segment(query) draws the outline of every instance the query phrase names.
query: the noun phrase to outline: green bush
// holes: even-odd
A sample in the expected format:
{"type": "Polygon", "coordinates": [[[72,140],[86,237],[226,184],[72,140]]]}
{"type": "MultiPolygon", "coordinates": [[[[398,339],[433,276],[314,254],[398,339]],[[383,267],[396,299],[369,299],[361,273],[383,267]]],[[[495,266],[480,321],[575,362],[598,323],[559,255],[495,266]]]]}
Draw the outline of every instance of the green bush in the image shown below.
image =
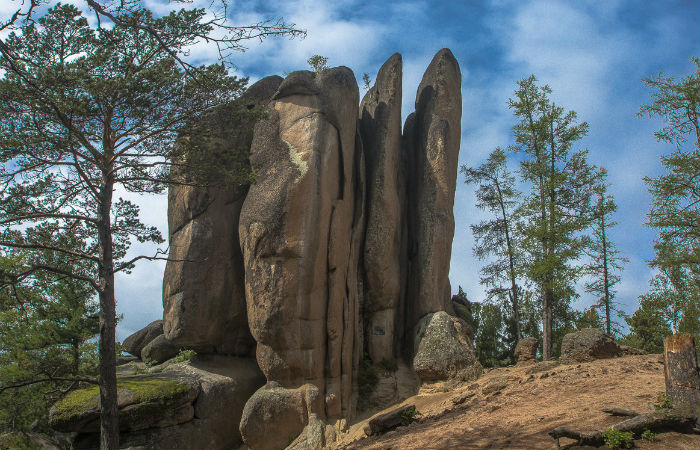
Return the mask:
{"type": "Polygon", "coordinates": [[[669,409],[671,408],[671,404],[670,401],[664,393],[660,393],[657,397],[655,403],[654,402],[654,407],[656,410],[669,409]]]}
{"type": "Polygon", "coordinates": [[[407,425],[417,420],[418,420],[423,414],[416,410],[415,406],[411,406],[402,412],[401,416],[403,425],[407,425]]]}
{"type": "Polygon", "coordinates": [[[382,361],[377,364],[379,368],[389,372],[396,372],[398,369],[398,364],[396,359],[394,358],[383,358],[382,361]]]}
{"type": "Polygon", "coordinates": [[[652,430],[647,429],[641,434],[641,438],[646,441],[652,442],[656,440],[657,434],[651,431],[652,430]]]}
{"type": "Polygon", "coordinates": [[[627,449],[632,448],[634,435],[632,432],[622,432],[611,428],[607,430],[603,433],[603,438],[605,443],[609,448],[613,450],[622,449],[627,449]]]}

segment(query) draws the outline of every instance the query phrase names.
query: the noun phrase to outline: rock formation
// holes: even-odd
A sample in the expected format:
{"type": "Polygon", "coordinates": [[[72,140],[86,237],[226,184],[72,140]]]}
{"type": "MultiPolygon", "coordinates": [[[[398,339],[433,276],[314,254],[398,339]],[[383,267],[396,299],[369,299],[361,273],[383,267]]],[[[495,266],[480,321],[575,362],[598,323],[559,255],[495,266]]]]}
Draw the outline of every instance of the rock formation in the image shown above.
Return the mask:
{"type": "MultiPolygon", "coordinates": [[[[267,115],[256,123],[252,134],[236,123],[210,123],[214,139],[223,134],[231,137],[223,143],[248,148],[257,181],[249,186],[223,188],[171,187],[169,194],[170,257],[163,280],[164,332],[156,341],[180,349],[193,349],[203,356],[254,358],[267,383],[257,385],[254,391],[237,391],[237,403],[228,402],[228,412],[246,445],[252,448],[284,448],[294,439],[293,448],[326,445],[354,417],[358,403],[360,370],[382,367],[382,385],[376,393],[363,392],[363,399],[394,401],[414,394],[419,381],[482,373],[471,347],[472,331],[453,311],[448,278],[454,225],[452,210],[456,185],[461,119],[461,74],[456,60],[447,48],[436,53],[418,88],[414,111],[401,131],[402,56],[394,54],[379,70],[375,84],[359,103],[359,91],[353,72],[346,67],[290,73],[286,78],[268,77],[251,86],[243,98],[245,106],[264,105],[267,115]]],[[[197,448],[222,448],[220,441],[193,444],[197,448]]],[[[169,448],[149,442],[145,448],[169,448]]]]}
{"type": "Polygon", "coordinates": [[[578,331],[566,334],[562,341],[561,356],[560,360],[568,362],[581,362],[599,359],[615,357],[620,354],[620,347],[611,336],[607,335],[600,328],[585,328],[578,331]]]}

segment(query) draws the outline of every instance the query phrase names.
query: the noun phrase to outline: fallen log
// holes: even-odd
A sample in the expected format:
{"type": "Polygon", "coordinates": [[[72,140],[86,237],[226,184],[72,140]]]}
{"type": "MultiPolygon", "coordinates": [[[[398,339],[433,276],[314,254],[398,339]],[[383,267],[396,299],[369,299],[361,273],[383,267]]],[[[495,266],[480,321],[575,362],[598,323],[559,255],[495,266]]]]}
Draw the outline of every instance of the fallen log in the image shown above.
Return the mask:
{"type": "Polygon", "coordinates": [[[613,407],[609,408],[604,408],[602,411],[605,413],[615,416],[623,416],[634,417],[639,415],[641,414],[637,412],[629,409],[624,408],[613,407]]]}
{"type": "MultiPolygon", "coordinates": [[[[670,410],[657,411],[645,414],[639,414],[621,422],[609,428],[622,432],[631,432],[636,436],[640,436],[645,430],[656,431],[674,430],[684,432],[693,432],[695,425],[695,418],[670,409],[670,410]]],[[[559,447],[559,439],[562,437],[570,438],[579,441],[579,445],[583,445],[600,446],[604,444],[604,434],[606,430],[597,430],[589,432],[583,432],[577,431],[565,426],[559,426],[548,433],[556,440],[557,447],[559,447]]],[[[614,409],[615,408],[607,408],[604,412],[614,409]]],[[[624,409],[619,408],[617,412],[621,412],[624,409]]]]}

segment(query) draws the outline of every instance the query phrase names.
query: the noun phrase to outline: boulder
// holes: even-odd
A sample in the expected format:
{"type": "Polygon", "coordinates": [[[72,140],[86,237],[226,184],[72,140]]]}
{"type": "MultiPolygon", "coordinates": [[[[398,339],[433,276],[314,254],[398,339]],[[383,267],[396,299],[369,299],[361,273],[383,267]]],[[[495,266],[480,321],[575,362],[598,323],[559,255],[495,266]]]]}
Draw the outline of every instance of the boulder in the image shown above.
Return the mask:
{"type": "Polygon", "coordinates": [[[401,406],[390,411],[372,418],[365,427],[364,432],[368,436],[384,433],[400,426],[404,426],[411,423],[419,413],[416,410],[415,405],[410,404],[401,406]]]}
{"type": "Polygon", "coordinates": [[[316,386],[309,384],[304,385],[296,389],[288,389],[275,382],[269,382],[255,392],[245,404],[240,422],[240,432],[244,442],[250,449],[283,449],[296,439],[309,423],[309,417],[323,407],[319,390],[316,386]]]}
{"type": "MultiPolygon", "coordinates": [[[[193,348],[199,353],[213,352],[242,356],[252,355],[255,346],[247,325],[244,283],[243,261],[238,236],[238,220],[248,186],[214,187],[207,188],[183,185],[170,185],[168,197],[168,223],[170,239],[170,251],[163,281],[164,333],[170,341],[183,348],[193,348]]],[[[244,150],[250,149],[253,125],[249,120],[234,116],[227,121],[208,119],[214,140],[224,141],[230,146],[244,150]]],[[[267,104],[282,80],[279,76],[264,78],[251,86],[240,100],[247,108],[267,104]]]]}
{"type": "Polygon", "coordinates": [[[561,353],[561,360],[564,362],[581,362],[614,357],[620,355],[620,348],[613,338],[597,328],[585,328],[578,331],[571,333],[565,335],[562,342],[561,353]]]}
{"type": "Polygon", "coordinates": [[[142,349],[141,354],[141,359],[144,361],[154,362],[159,364],[177,355],[181,349],[166,339],[165,335],[161,334],[142,349]]]}
{"type": "Polygon", "coordinates": [[[453,312],[450,300],[449,269],[454,226],[453,208],[457,174],[458,158],[461,135],[461,73],[458,63],[449,49],[442,49],[435,56],[426,71],[418,88],[415,105],[415,116],[407,118],[404,135],[407,146],[403,151],[412,160],[409,169],[408,218],[409,228],[408,254],[410,273],[408,277],[407,302],[410,313],[410,326],[412,327],[427,314],[442,311],[453,312]]]}
{"type": "MultiPolygon", "coordinates": [[[[239,225],[239,233],[244,262],[248,323],[256,344],[256,359],[267,379],[291,389],[310,383],[317,387],[326,407],[317,412],[322,419],[352,416],[353,405],[353,371],[359,359],[359,289],[357,275],[363,220],[362,148],[358,141],[356,127],[359,93],[353,73],[348,68],[338,67],[316,74],[304,71],[292,73],[283,81],[268,108],[269,116],[256,124],[251,150],[251,163],[256,169],[257,181],[250,188],[242,207],[239,225]]],[[[259,426],[272,427],[271,422],[259,426]]]]}
{"type": "Polygon", "coordinates": [[[360,119],[358,125],[362,140],[366,162],[367,194],[367,218],[363,258],[365,295],[369,302],[366,311],[369,315],[368,350],[369,356],[375,363],[395,356],[396,338],[403,333],[399,306],[405,274],[402,274],[401,253],[405,190],[401,169],[401,113],[402,91],[402,57],[397,53],[384,63],[377,74],[375,84],[365,95],[360,106],[360,119]]]}
{"type": "Polygon", "coordinates": [[[424,316],[416,326],[414,347],[418,349],[413,360],[413,370],[422,381],[444,380],[456,375],[461,371],[467,368],[473,368],[472,372],[481,373],[483,368],[476,358],[466,334],[466,325],[462,320],[449,315],[444,310],[424,316]]]}
{"type": "Polygon", "coordinates": [[[136,357],[140,357],[142,349],[158,336],[163,334],[163,320],[155,320],[145,327],[129,336],[123,341],[122,345],[125,351],[136,357]]]}
{"type": "Polygon", "coordinates": [[[538,340],[533,337],[527,337],[519,340],[516,346],[514,354],[515,358],[518,363],[530,362],[531,361],[536,361],[536,357],[539,344],[538,340]]]}
{"type": "MultiPolygon", "coordinates": [[[[238,427],[245,402],[264,382],[264,377],[252,359],[211,355],[169,366],[162,373],[119,378],[120,442],[121,448],[162,449],[194,448],[203,449],[222,449],[235,448],[240,445],[241,439],[238,427]]],[[[50,424],[53,428],[77,433],[72,446],[76,449],[99,449],[99,420],[97,388],[73,392],[51,409],[50,424]]]]}

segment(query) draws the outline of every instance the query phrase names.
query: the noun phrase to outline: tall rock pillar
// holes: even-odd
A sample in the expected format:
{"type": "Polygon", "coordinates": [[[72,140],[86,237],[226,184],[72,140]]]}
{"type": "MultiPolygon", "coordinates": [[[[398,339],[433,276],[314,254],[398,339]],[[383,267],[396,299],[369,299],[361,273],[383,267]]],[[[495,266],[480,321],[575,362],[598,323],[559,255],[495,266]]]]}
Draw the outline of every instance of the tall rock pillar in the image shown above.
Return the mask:
{"type": "Polygon", "coordinates": [[[363,143],[367,170],[367,220],[363,255],[364,261],[364,297],[367,307],[363,310],[370,315],[365,320],[369,328],[364,330],[369,356],[375,363],[395,356],[396,341],[403,331],[400,315],[400,305],[403,280],[401,270],[401,251],[403,208],[405,190],[400,168],[401,154],[402,57],[397,53],[384,63],[377,75],[375,84],[365,95],[360,106],[359,128],[363,143]]]}
{"type": "Polygon", "coordinates": [[[461,73],[458,63],[449,49],[442,49],[435,56],[426,71],[417,91],[415,114],[408,117],[404,129],[405,154],[408,159],[409,208],[408,215],[409,230],[408,243],[409,274],[407,284],[408,329],[413,328],[424,315],[440,311],[453,312],[450,300],[449,272],[454,226],[453,208],[456,183],[461,132],[461,73]]]}

